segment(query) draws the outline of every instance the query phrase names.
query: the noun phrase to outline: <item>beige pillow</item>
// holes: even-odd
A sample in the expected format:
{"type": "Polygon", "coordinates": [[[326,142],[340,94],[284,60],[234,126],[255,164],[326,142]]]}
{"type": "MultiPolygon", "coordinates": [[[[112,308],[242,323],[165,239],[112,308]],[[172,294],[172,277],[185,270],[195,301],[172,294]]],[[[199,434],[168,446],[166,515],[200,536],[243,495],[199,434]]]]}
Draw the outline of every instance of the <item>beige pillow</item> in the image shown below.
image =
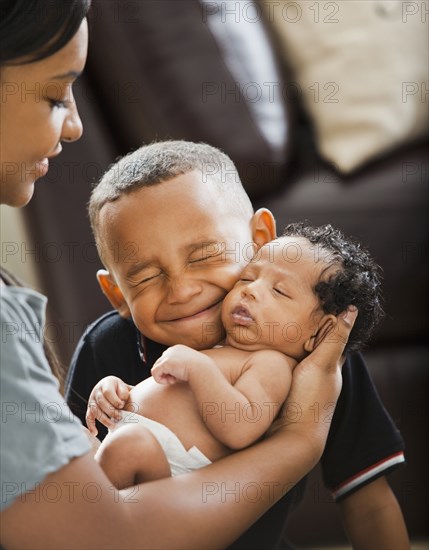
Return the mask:
{"type": "MultiPolygon", "coordinates": [[[[428,1],[373,0],[310,1],[260,0],[265,17],[274,27],[279,36],[286,62],[293,70],[298,92],[303,96],[304,104],[314,123],[320,153],[327,160],[334,163],[342,173],[349,173],[374,157],[398,145],[424,135],[428,126],[428,1]]],[[[290,99],[294,90],[288,89],[284,95],[290,99]]]]}

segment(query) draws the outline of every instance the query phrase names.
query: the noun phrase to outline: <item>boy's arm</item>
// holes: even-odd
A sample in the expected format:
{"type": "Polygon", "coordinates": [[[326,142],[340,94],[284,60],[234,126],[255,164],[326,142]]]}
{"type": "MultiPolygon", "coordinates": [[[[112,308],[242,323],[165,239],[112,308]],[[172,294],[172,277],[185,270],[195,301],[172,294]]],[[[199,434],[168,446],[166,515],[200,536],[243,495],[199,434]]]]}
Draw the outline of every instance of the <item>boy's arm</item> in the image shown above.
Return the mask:
{"type": "Polygon", "coordinates": [[[216,439],[232,449],[240,449],[248,446],[264,434],[276,417],[286,397],[290,387],[292,376],[291,372],[297,362],[279,352],[272,350],[262,350],[251,353],[241,370],[241,374],[234,384],[230,383],[216,364],[213,358],[185,346],[178,345],[168,349],[151,371],[157,381],[167,383],[178,381],[184,381],[188,383],[193,393],[203,420],[216,439]]]}
{"type": "MultiPolygon", "coordinates": [[[[357,544],[356,539],[357,533],[364,531],[364,527],[358,523],[356,502],[359,502],[359,514],[364,515],[364,506],[368,508],[368,518],[373,514],[375,520],[379,513],[372,510],[372,497],[368,497],[370,489],[377,489],[377,478],[405,465],[404,443],[399,432],[381,401],[362,356],[358,353],[349,355],[342,370],[343,386],[332,421],[331,429],[322,460],[324,480],[344,512],[346,526],[352,540],[357,544]]],[[[390,490],[375,490],[374,502],[379,502],[386,497],[386,505],[378,505],[379,509],[386,506],[386,510],[390,508],[390,490]]],[[[397,525],[404,523],[399,512],[400,520],[397,525]]],[[[320,413],[325,412],[320,407],[320,413]]]]}
{"type": "Polygon", "coordinates": [[[409,538],[401,510],[395,496],[389,486],[384,476],[363,487],[340,502],[344,526],[354,550],[395,548],[405,550],[410,548],[409,538]]]}

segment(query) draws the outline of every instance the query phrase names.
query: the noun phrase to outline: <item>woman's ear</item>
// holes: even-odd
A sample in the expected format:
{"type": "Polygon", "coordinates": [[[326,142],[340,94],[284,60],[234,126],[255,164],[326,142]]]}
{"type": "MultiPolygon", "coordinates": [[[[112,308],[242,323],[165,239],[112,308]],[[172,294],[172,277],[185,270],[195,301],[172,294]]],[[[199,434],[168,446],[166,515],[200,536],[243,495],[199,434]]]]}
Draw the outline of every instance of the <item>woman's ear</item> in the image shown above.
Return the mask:
{"type": "Polygon", "coordinates": [[[337,318],[332,314],[325,314],[321,319],[318,324],[312,335],[307,340],[304,344],[304,348],[307,353],[311,353],[320,343],[324,338],[329,331],[335,326],[337,322],[337,318]]]}
{"type": "Polygon", "coordinates": [[[267,243],[276,238],[276,223],[273,215],[271,211],[265,208],[260,208],[254,214],[251,221],[251,227],[253,240],[258,249],[267,243]]]}
{"type": "Polygon", "coordinates": [[[114,309],[116,309],[120,315],[124,318],[129,318],[131,315],[128,305],[120,289],[117,285],[112,276],[108,271],[102,269],[97,272],[96,276],[101,289],[103,293],[107,298],[110,302],[114,309]]]}

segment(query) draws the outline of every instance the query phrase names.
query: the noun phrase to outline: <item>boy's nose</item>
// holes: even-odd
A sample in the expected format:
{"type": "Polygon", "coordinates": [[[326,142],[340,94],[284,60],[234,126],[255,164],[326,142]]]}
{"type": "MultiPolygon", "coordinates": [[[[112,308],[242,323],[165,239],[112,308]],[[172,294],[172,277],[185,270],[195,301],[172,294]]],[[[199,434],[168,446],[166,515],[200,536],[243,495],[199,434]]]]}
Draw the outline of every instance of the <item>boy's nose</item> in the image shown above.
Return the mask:
{"type": "Polygon", "coordinates": [[[202,292],[202,287],[201,283],[197,280],[193,279],[189,277],[180,277],[170,281],[168,292],[167,301],[169,304],[182,303],[186,303],[195,296],[202,292]]]}

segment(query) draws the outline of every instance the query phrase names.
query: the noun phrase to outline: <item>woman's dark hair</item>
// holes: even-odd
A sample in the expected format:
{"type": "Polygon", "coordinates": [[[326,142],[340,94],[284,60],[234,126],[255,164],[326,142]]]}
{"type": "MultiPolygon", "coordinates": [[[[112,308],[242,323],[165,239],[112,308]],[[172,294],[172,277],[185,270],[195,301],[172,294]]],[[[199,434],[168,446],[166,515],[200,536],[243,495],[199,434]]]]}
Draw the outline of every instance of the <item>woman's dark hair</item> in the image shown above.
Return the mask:
{"type": "Polygon", "coordinates": [[[21,63],[20,59],[24,59],[24,63],[37,61],[45,58],[55,53],[68,43],[78,30],[90,7],[91,0],[0,0],[0,65],[8,64],[21,63]]]}
{"type": "Polygon", "coordinates": [[[362,349],[371,337],[383,318],[384,314],[382,307],[381,284],[381,269],[362,246],[358,242],[346,237],[338,230],[329,225],[314,227],[301,223],[293,223],[286,226],[283,236],[293,236],[305,238],[316,248],[321,261],[325,261],[327,267],[331,265],[338,269],[326,280],[319,281],[314,290],[318,297],[325,313],[337,315],[346,310],[349,305],[355,305],[358,309],[358,315],[346,346],[346,351],[356,351],[362,349]],[[327,253],[327,258],[319,254],[323,252],[327,253]]]}

